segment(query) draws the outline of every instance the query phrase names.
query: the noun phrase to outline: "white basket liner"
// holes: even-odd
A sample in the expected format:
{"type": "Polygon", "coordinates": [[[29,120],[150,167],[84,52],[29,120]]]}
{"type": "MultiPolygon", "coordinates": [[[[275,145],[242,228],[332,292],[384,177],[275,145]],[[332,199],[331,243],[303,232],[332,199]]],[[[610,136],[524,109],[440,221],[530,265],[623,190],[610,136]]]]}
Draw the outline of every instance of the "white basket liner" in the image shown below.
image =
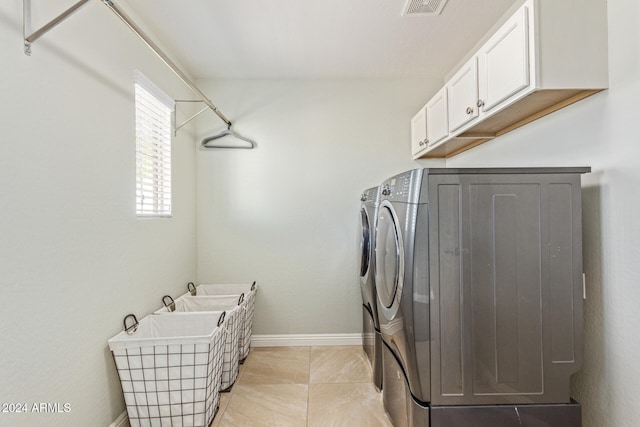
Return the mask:
{"type": "Polygon", "coordinates": [[[125,331],[120,333],[107,342],[113,354],[122,387],[131,427],[179,426],[188,427],[209,426],[219,406],[219,387],[222,371],[222,356],[225,328],[217,326],[221,311],[194,314],[176,313],[172,316],[148,316],[140,320],[137,331],[129,336],[125,331]]]}
{"type": "MultiPolygon", "coordinates": [[[[216,295],[220,296],[245,294],[245,299],[243,303],[245,310],[245,316],[240,334],[239,343],[240,360],[243,361],[249,354],[252,329],[255,307],[255,301],[257,289],[257,283],[252,291],[253,283],[247,284],[201,284],[196,287],[196,296],[216,295]]],[[[184,295],[190,295],[189,293],[184,295]]]]}
{"type": "Polygon", "coordinates": [[[238,344],[240,336],[240,327],[243,320],[245,310],[243,306],[239,306],[238,303],[240,296],[227,296],[219,297],[213,296],[201,297],[185,296],[175,299],[175,311],[171,312],[165,307],[158,310],[153,314],[173,315],[172,314],[189,312],[194,313],[199,312],[218,311],[222,310],[226,311],[225,325],[226,329],[222,370],[222,376],[220,386],[220,390],[227,390],[234,384],[238,376],[239,370],[239,348],[238,344]]]}

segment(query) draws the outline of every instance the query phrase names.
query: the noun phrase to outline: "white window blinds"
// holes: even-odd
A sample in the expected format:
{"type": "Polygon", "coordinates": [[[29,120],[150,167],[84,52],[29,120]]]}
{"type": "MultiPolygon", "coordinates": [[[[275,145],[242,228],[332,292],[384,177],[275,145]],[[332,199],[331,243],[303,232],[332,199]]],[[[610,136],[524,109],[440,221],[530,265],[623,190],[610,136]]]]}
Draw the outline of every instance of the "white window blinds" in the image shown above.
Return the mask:
{"type": "Polygon", "coordinates": [[[172,115],[175,102],[141,73],[135,72],[136,136],[136,210],[137,216],[146,217],[171,217],[171,147],[172,115]]]}

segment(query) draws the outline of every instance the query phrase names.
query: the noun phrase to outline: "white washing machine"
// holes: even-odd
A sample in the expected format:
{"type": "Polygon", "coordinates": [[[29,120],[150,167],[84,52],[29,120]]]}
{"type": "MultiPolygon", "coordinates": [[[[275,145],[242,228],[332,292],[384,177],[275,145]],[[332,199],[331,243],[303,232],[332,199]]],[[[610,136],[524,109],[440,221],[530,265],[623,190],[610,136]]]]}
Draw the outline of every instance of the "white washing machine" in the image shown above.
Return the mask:
{"type": "Polygon", "coordinates": [[[382,357],[381,350],[382,342],[377,311],[375,283],[375,263],[374,250],[376,218],[379,199],[379,186],[365,190],[362,194],[360,214],[361,218],[360,261],[360,282],[362,298],[363,338],[363,346],[371,365],[373,374],[373,382],[377,390],[382,390],[382,357]]]}

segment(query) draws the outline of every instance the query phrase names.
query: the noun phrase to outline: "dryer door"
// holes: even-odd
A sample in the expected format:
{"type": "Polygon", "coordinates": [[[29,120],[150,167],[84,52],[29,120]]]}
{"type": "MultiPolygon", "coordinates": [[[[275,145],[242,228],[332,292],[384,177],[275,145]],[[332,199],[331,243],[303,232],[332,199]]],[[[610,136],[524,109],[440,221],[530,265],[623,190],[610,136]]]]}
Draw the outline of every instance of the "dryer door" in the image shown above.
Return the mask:
{"type": "Polygon", "coordinates": [[[376,288],[381,308],[387,319],[393,319],[398,309],[403,286],[404,256],[402,237],[400,233],[397,219],[391,204],[385,201],[381,205],[379,210],[375,245],[376,267],[376,288]]]}
{"type": "Polygon", "coordinates": [[[370,259],[371,245],[371,231],[369,225],[369,220],[368,215],[364,206],[361,210],[361,245],[360,243],[361,251],[361,262],[360,277],[365,278],[369,270],[370,259]]]}

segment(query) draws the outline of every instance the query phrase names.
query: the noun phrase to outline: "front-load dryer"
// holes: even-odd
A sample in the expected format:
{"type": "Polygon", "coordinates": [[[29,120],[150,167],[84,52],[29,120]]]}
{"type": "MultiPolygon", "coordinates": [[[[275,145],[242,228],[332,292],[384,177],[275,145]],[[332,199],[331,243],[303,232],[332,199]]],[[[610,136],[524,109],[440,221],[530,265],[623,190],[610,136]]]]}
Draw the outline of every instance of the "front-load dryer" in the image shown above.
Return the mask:
{"type": "Polygon", "coordinates": [[[377,390],[382,390],[382,344],[377,311],[375,281],[375,259],[374,255],[375,225],[379,200],[379,186],[365,190],[362,194],[360,212],[361,222],[360,249],[360,284],[362,297],[363,339],[363,347],[372,367],[372,380],[377,390]]]}
{"type": "Polygon", "coordinates": [[[415,169],[383,181],[377,218],[375,246],[376,284],[378,312],[383,345],[383,399],[386,410],[396,427],[407,426],[429,426],[428,403],[430,399],[430,348],[428,276],[428,223],[426,190],[422,186],[423,170],[415,169]]]}

